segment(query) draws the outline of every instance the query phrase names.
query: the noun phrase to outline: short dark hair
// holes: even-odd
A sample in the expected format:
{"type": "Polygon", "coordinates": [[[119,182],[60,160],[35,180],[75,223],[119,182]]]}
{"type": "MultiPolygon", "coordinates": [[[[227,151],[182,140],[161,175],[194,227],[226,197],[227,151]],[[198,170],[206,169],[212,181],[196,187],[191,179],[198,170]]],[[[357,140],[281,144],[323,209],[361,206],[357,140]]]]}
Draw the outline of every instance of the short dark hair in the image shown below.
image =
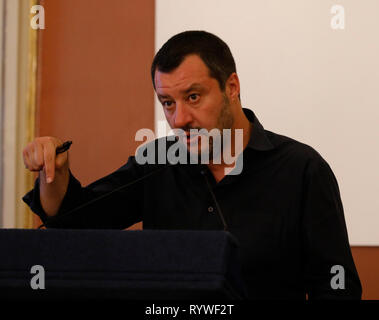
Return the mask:
{"type": "Polygon", "coordinates": [[[195,54],[199,56],[208,68],[210,77],[215,78],[218,82],[221,90],[224,91],[226,82],[230,75],[236,71],[235,61],[229,48],[225,42],[215,35],[205,31],[186,31],[175,35],[168,40],[160,49],[154,57],[151,68],[151,75],[154,89],[156,89],[154,80],[156,70],[163,72],[170,72],[178,67],[188,55],[195,54]]]}

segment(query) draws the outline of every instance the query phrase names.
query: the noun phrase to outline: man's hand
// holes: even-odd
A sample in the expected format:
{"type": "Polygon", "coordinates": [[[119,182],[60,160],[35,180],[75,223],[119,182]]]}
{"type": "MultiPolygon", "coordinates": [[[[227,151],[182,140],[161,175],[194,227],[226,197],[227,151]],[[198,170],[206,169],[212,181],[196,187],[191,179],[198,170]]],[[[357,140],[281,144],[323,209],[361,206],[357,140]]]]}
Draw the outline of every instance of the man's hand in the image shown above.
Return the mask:
{"type": "Polygon", "coordinates": [[[54,181],[56,171],[68,170],[68,156],[66,152],[56,155],[56,148],[61,145],[62,145],[62,141],[60,139],[53,137],[39,137],[32,141],[26,146],[23,151],[23,158],[25,167],[31,171],[42,171],[47,183],[50,183],[54,181]]]}
{"type": "Polygon", "coordinates": [[[41,204],[46,214],[49,216],[55,215],[58,211],[68,187],[69,179],[69,172],[68,153],[66,152],[56,155],[56,148],[63,144],[60,139],[53,137],[38,137],[24,148],[23,153],[24,165],[31,171],[40,171],[40,198],[41,204]]]}

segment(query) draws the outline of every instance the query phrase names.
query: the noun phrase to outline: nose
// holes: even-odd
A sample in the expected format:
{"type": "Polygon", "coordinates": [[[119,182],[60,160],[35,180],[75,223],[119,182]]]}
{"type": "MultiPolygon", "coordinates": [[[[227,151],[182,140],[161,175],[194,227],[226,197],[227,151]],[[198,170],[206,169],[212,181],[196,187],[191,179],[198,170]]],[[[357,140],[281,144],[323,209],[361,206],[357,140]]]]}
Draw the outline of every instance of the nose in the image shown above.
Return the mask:
{"type": "Polygon", "coordinates": [[[189,112],[188,107],[182,104],[177,104],[175,111],[175,113],[174,124],[175,128],[181,128],[185,127],[192,122],[192,117],[190,111],[189,112]]]}

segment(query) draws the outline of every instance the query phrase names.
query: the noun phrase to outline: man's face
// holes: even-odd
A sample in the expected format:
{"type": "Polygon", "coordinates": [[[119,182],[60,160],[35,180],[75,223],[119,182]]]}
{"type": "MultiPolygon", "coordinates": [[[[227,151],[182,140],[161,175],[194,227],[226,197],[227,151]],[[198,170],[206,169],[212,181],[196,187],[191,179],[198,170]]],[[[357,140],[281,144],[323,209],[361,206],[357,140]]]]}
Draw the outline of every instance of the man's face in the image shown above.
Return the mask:
{"type": "MultiPolygon", "coordinates": [[[[167,121],[172,129],[183,129],[188,135],[187,141],[187,146],[191,152],[190,129],[205,129],[209,131],[215,128],[220,130],[225,129],[231,129],[233,125],[233,116],[227,94],[221,91],[217,80],[209,76],[209,70],[199,56],[195,55],[188,55],[176,69],[168,73],[156,71],[155,76],[155,83],[157,96],[162,105],[167,121]]],[[[197,152],[201,151],[204,146],[199,146],[197,152]]]]}

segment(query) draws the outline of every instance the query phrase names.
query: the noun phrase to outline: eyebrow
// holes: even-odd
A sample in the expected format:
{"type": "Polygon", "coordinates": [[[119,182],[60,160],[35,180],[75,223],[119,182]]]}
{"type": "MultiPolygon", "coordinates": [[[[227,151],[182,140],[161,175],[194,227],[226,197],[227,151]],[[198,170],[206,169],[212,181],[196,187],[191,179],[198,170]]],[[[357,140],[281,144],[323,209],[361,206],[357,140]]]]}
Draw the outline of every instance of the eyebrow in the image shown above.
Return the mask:
{"type": "MultiPolygon", "coordinates": [[[[190,92],[194,90],[201,90],[205,88],[200,84],[198,83],[192,83],[188,88],[181,91],[181,93],[185,93],[185,94],[190,92]]],[[[171,96],[169,95],[162,95],[158,94],[158,98],[160,99],[165,98],[171,98],[171,96]]]]}

